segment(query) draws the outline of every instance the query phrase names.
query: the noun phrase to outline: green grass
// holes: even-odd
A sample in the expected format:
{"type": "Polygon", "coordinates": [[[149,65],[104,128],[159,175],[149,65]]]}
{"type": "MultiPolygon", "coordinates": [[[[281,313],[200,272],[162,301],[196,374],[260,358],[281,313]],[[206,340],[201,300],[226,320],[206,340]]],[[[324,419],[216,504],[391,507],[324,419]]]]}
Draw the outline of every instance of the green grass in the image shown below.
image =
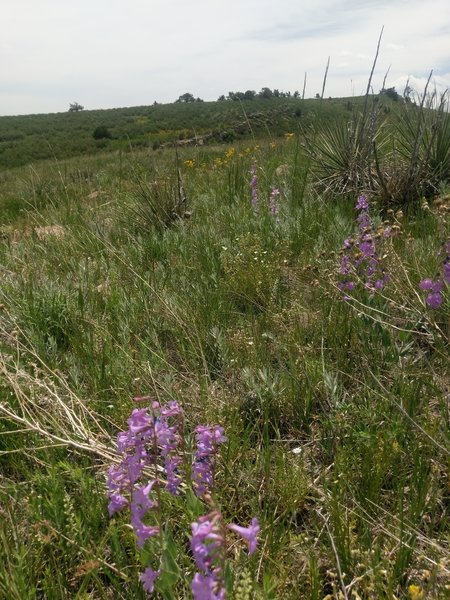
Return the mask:
{"type": "MultiPolygon", "coordinates": [[[[246,524],[255,515],[261,520],[260,548],[250,560],[236,545],[228,550],[236,586],[232,598],[445,598],[448,579],[448,516],[446,512],[448,449],[448,289],[442,306],[433,312],[425,303],[418,281],[436,275],[440,262],[437,252],[448,230],[448,200],[388,217],[400,232],[382,247],[391,277],[389,285],[372,299],[363,293],[344,303],[337,288],[338,253],[344,239],[354,232],[354,198],[337,197],[333,203],[317,194],[309,176],[308,159],[297,139],[260,139],[256,142],[219,146],[180,149],[179,163],[187,210],[161,226],[152,181],[167,182],[175,195],[178,184],[174,152],[109,154],[46,162],[8,172],[1,181],[2,222],[0,256],[0,596],[7,598],[144,598],[138,578],[142,562],[125,515],[108,519],[104,473],[115,456],[115,434],[125,428],[135,395],[149,394],[163,401],[178,400],[184,408],[188,433],[199,423],[221,423],[230,441],[221,449],[214,497],[227,520],[246,524]],[[252,161],[257,160],[260,204],[257,214],[252,210],[249,172],[252,161]],[[276,220],[267,209],[271,185],[281,187],[280,214],[276,220]]],[[[183,497],[164,502],[165,521],[177,543],[180,575],[170,596],[160,588],[159,598],[187,598],[193,569],[188,543],[190,524],[199,508],[183,497]]],[[[68,119],[89,118],[81,114],[59,116],[68,119]]],[[[380,222],[374,196],[373,217],[380,222]]]]}

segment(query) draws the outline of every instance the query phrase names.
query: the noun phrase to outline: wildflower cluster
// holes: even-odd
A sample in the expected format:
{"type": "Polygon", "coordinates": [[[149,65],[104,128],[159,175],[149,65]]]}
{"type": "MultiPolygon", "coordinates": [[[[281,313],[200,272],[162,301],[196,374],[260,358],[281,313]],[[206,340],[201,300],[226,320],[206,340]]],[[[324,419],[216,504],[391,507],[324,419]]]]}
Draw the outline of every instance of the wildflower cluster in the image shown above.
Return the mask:
{"type": "Polygon", "coordinates": [[[159,534],[159,527],[146,525],[145,520],[147,513],[157,507],[157,502],[151,498],[152,491],[161,485],[161,476],[164,472],[166,478],[165,487],[171,495],[177,495],[182,478],[180,472],[182,458],[179,451],[180,438],[179,425],[182,412],[178,403],[172,402],[163,407],[157,402],[153,402],[150,408],[134,409],[128,421],[128,431],[118,433],[117,448],[122,457],[120,463],[110,467],[107,480],[109,500],[108,508],[110,516],[129,506],[131,513],[131,524],[136,535],[138,547],[142,548],[146,540],[159,534]],[[152,477],[144,483],[140,482],[144,475],[144,470],[150,470],[152,477]]]}
{"type": "MultiPolygon", "coordinates": [[[[129,508],[131,516],[131,525],[135,534],[138,547],[143,548],[148,539],[161,536],[160,494],[163,488],[173,496],[179,495],[181,486],[190,483],[186,473],[190,472],[192,485],[196,495],[212,504],[211,494],[214,482],[215,458],[220,445],[227,441],[221,426],[198,425],[195,430],[195,449],[192,465],[185,467],[190,462],[183,443],[184,422],[182,409],[176,401],[163,405],[155,401],[147,408],[134,409],[128,421],[128,430],[118,433],[117,446],[121,459],[119,463],[110,467],[107,480],[109,502],[108,507],[110,516],[129,508]],[[148,517],[152,512],[155,516],[153,525],[148,523],[148,517]]],[[[225,600],[224,574],[225,554],[225,538],[220,511],[214,510],[192,524],[191,550],[198,570],[193,579],[191,587],[194,600],[225,600]]],[[[249,529],[231,523],[228,527],[248,541],[250,555],[255,551],[259,526],[257,520],[253,519],[249,529]]],[[[148,565],[140,576],[144,590],[149,593],[153,592],[155,583],[161,572],[148,565]]],[[[140,401],[150,399],[146,397],[134,399],[140,401]]]]}
{"type": "Polygon", "coordinates": [[[345,238],[341,252],[338,288],[345,293],[345,298],[348,299],[348,293],[356,289],[358,284],[362,283],[364,288],[374,293],[384,287],[389,278],[381,263],[381,260],[376,247],[376,240],[382,237],[388,239],[393,233],[389,226],[383,227],[377,232],[370,217],[368,199],[364,196],[359,196],[356,206],[357,214],[358,233],[355,239],[351,238],[345,238]]]}
{"type": "Polygon", "coordinates": [[[445,284],[450,284],[450,240],[443,245],[444,259],[442,263],[442,268],[440,276],[434,280],[427,278],[421,281],[419,285],[420,289],[429,292],[426,298],[426,303],[432,308],[437,308],[442,304],[443,298],[442,294],[445,286],[445,284]]]}

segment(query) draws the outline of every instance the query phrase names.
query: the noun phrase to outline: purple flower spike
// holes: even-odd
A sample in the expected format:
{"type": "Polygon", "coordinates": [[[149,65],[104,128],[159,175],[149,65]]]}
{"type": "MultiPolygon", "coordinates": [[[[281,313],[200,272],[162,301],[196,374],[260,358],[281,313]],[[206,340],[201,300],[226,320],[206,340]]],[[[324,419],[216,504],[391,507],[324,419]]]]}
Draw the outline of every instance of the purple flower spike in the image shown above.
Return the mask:
{"type": "Polygon", "coordinates": [[[197,497],[201,497],[206,493],[211,491],[213,485],[214,471],[212,458],[217,453],[219,444],[226,442],[227,438],[225,437],[223,428],[218,426],[197,426],[195,430],[196,432],[196,438],[197,448],[192,469],[192,479],[197,497]]]}
{"type": "Polygon", "coordinates": [[[155,571],[150,567],[147,567],[144,572],[140,576],[140,581],[142,582],[144,591],[151,593],[154,591],[154,583],[157,578],[160,574],[161,570],[155,571]]]}
{"type": "Polygon", "coordinates": [[[225,591],[223,578],[224,574],[222,569],[225,556],[224,539],[220,523],[221,519],[221,513],[214,511],[209,514],[200,517],[197,522],[192,524],[192,534],[190,542],[191,550],[197,567],[202,573],[196,573],[193,579],[191,587],[194,598],[194,600],[221,600],[225,598],[225,591]]]}
{"type": "Polygon", "coordinates": [[[254,553],[256,549],[257,545],[257,537],[260,530],[259,522],[257,518],[253,518],[250,526],[246,528],[231,523],[228,527],[239,535],[248,542],[248,549],[250,555],[254,553]]]}
{"type": "Polygon", "coordinates": [[[272,215],[277,216],[279,212],[278,201],[278,199],[280,195],[280,191],[277,187],[273,186],[271,192],[269,202],[269,209],[272,214],[272,215]]]}

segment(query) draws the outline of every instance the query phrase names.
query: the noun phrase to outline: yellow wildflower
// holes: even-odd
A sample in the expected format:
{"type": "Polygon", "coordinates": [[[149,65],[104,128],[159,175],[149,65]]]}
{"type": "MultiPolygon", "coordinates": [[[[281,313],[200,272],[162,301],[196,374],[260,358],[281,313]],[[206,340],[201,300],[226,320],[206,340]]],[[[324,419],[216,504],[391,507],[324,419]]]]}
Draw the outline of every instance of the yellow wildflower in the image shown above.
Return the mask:
{"type": "Polygon", "coordinates": [[[411,600],[425,600],[425,593],[419,586],[415,585],[410,585],[408,588],[409,596],[411,600]]]}

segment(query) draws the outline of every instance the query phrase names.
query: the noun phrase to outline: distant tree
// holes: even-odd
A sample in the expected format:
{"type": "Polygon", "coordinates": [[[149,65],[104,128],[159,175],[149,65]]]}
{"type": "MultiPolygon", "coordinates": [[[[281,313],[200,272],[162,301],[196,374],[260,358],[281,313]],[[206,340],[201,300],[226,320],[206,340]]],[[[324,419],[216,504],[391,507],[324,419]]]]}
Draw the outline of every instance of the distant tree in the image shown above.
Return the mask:
{"type": "Polygon", "coordinates": [[[267,87],[263,87],[259,93],[258,96],[263,99],[270,99],[273,97],[273,93],[271,89],[267,87]]]}
{"type": "Polygon", "coordinates": [[[321,95],[318,93],[316,93],[315,98],[316,99],[321,99],[321,95]]]}
{"type": "Polygon", "coordinates": [[[392,87],[385,89],[385,88],[380,91],[380,94],[382,94],[386,96],[394,101],[398,101],[400,97],[395,88],[396,87],[392,87]]]}
{"type": "Polygon", "coordinates": [[[95,128],[93,132],[93,138],[97,140],[106,139],[110,139],[113,137],[112,136],[110,132],[106,126],[102,125],[100,125],[95,128]]]}
{"type": "Polygon", "coordinates": [[[180,95],[178,99],[177,98],[176,103],[191,103],[196,101],[195,97],[190,93],[185,93],[181,95],[180,95]]]}
{"type": "Polygon", "coordinates": [[[79,102],[73,102],[75,103],[71,103],[69,107],[69,112],[78,112],[84,110],[84,106],[78,103],[79,102]]]}
{"type": "Polygon", "coordinates": [[[195,100],[195,102],[204,102],[204,100],[199,97],[198,96],[195,100]]]}
{"type": "Polygon", "coordinates": [[[221,95],[218,99],[219,102],[225,101],[226,99],[225,95],[221,95]]]}
{"type": "Polygon", "coordinates": [[[244,99],[247,100],[252,100],[255,98],[256,94],[257,93],[253,90],[246,90],[246,91],[244,94],[244,99]]]}
{"type": "Polygon", "coordinates": [[[294,92],[293,97],[295,98],[299,98],[300,94],[298,90],[297,90],[295,91],[294,92]]]}

